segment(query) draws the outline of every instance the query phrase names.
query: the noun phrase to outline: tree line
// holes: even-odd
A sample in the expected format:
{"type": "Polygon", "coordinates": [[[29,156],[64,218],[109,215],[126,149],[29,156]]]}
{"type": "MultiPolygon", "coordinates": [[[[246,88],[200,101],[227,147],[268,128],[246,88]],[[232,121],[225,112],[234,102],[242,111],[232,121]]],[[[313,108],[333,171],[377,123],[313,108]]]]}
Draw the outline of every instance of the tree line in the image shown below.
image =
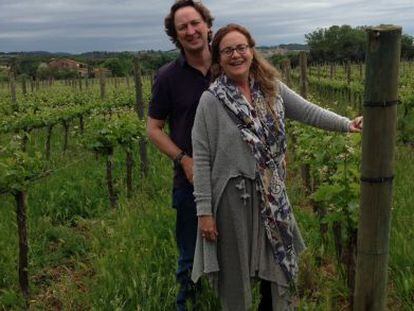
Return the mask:
{"type": "MultiPolygon", "coordinates": [[[[309,48],[308,62],[312,64],[323,63],[327,62],[332,63],[344,63],[348,61],[355,62],[364,62],[366,53],[367,36],[366,31],[368,26],[361,26],[353,27],[349,25],[334,25],[328,28],[319,28],[305,35],[306,42],[309,48]]],[[[414,60],[414,37],[404,33],[401,38],[401,58],[405,60],[414,60]]],[[[270,58],[273,64],[279,64],[286,59],[290,59],[292,65],[295,66],[299,63],[298,57],[298,53],[290,53],[286,55],[275,55],[270,58]]]]}
{"type": "MultiPolygon", "coordinates": [[[[44,79],[52,77],[56,79],[68,79],[77,77],[78,73],[74,70],[50,68],[46,65],[52,58],[70,58],[76,61],[86,64],[88,68],[107,68],[117,77],[132,75],[134,57],[138,56],[143,74],[148,74],[155,71],[164,64],[174,59],[179,51],[150,51],[136,53],[130,52],[91,52],[75,55],[68,54],[57,56],[46,53],[20,53],[15,57],[16,61],[15,72],[17,76],[24,75],[35,78],[44,79]]],[[[328,28],[319,28],[305,35],[309,64],[328,63],[364,62],[366,51],[366,32],[367,26],[360,26],[354,27],[347,25],[334,25],[328,28]]],[[[414,60],[414,36],[403,34],[401,40],[401,58],[405,60],[414,60]]],[[[281,64],[284,60],[289,59],[293,67],[297,66],[299,62],[297,51],[291,51],[283,55],[275,54],[268,58],[275,65],[281,64]]],[[[9,58],[3,52],[0,56],[0,62],[4,64],[9,58]]],[[[0,80],[7,80],[7,73],[0,71],[0,80]]]]}
{"type": "Polygon", "coordinates": [[[23,76],[41,80],[50,78],[57,79],[69,79],[78,78],[79,74],[76,70],[65,68],[53,68],[47,65],[52,59],[70,59],[86,65],[90,77],[93,77],[93,69],[100,68],[105,68],[111,71],[112,76],[119,77],[128,76],[133,74],[133,61],[135,57],[138,57],[141,69],[143,74],[149,74],[155,71],[164,64],[176,58],[178,51],[170,51],[166,52],[160,51],[147,51],[138,53],[128,52],[91,52],[78,55],[62,55],[25,53],[21,53],[14,55],[2,54],[0,58],[0,65],[3,65],[3,71],[0,66],[0,81],[7,81],[9,74],[4,66],[12,66],[14,74],[18,77],[23,76]]]}

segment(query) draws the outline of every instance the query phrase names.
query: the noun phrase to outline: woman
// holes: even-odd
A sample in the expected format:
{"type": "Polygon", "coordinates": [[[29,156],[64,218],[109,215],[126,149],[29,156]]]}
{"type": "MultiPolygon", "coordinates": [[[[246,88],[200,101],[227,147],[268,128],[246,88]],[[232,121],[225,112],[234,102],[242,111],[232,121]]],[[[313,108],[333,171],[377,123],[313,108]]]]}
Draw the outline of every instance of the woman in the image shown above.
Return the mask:
{"type": "Polygon", "coordinates": [[[220,298],[224,310],[248,310],[251,306],[251,278],[261,279],[262,299],[259,310],[285,310],[290,308],[289,285],[295,280],[298,270],[298,255],[305,247],[288,200],[284,183],[285,175],[284,157],[286,149],[285,116],[324,129],[343,132],[359,132],[362,126],[361,117],[352,121],[308,102],[280,82],[277,71],[260,56],[255,49],[255,43],[249,32],[241,25],[231,24],[219,29],[212,42],[212,74],[216,79],[202,96],[198,107],[192,134],[194,162],[194,189],[199,227],[192,277],[195,283],[203,273],[209,276],[220,298]]]}

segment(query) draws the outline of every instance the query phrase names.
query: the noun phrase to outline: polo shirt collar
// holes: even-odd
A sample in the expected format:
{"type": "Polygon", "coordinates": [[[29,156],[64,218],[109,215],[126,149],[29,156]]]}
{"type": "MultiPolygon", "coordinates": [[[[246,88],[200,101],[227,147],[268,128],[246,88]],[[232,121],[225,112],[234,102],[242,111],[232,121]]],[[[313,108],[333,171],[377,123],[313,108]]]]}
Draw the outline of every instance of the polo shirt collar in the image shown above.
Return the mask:
{"type": "MultiPolygon", "coordinates": [[[[183,52],[180,52],[180,54],[178,58],[178,63],[182,68],[187,67],[200,73],[201,74],[202,74],[201,72],[190,65],[187,61],[183,52]]],[[[210,76],[211,72],[209,71],[205,77],[210,78],[210,76]]]]}
{"type": "Polygon", "coordinates": [[[181,67],[184,67],[185,65],[188,66],[190,65],[188,64],[184,54],[183,52],[180,52],[180,57],[179,55],[178,61],[181,67]]]}

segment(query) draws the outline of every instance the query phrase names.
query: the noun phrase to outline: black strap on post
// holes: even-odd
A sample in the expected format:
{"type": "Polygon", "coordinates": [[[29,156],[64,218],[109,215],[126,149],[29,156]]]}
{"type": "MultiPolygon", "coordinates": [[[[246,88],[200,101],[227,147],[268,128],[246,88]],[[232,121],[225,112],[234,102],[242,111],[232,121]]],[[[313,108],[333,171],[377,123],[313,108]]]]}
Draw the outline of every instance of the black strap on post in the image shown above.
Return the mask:
{"type": "Polygon", "coordinates": [[[367,107],[388,107],[400,104],[400,100],[396,99],[398,100],[386,101],[373,102],[369,101],[364,101],[364,106],[367,107]]]}
{"type": "Polygon", "coordinates": [[[361,176],[360,181],[368,183],[373,184],[381,183],[392,182],[394,178],[394,176],[382,177],[365,177],[361,176]]]}

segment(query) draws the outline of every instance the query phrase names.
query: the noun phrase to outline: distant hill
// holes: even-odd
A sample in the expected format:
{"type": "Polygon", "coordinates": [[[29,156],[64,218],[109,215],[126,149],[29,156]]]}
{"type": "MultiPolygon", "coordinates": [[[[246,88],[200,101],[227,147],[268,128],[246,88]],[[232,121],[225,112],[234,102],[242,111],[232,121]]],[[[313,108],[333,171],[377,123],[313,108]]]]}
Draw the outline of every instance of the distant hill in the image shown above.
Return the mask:
{"type": "Polygon", "coordinates": [[[292,43],[290,44],[282,44],[275,46],[258,46],[257,48],[262,51],[273,50],[282,49],[290,51],[309,51],[309,47],[307,45],[303,44],[292,43]]]}
{"type": "MultiPolygon", "coordinates": [[[[119,52],[107,51],[94,51],[79,53],[58,52],[38,51],[24,51],[4,52],[0,52],[0,56],[7,57],[19,56],[38,57],[74,57],[72,56],[81,57],[95,59],[97,60],[102,59],[106,59],[112,57],[116,57],[122,54],[129,54],[136,55],[134,54],[159,53],[172,53],[177,54],[180,52],[176,49],[167,51],[153,50],[131,51],[123,51],[119,52]]],[[[293,43],[291,44],[283,44],[276,46],[260,46],[257,48],[263,51],[269,50],[284,49],[291,51],[303,51],[301,50],[309,51],[309,46],[302,44],[293,43]]]]}
{"type": "Polygon", "coordinates": [[[10,56],[34,56],[34,57],[38,56],[42,57],[47,56],[53,57],[51,56],[61,57],[65,57],[73,55],[71,53],[63,52],[57,52],[37,51],[20,51],[22,52],[14,51],[16,52],[11,52],[3,53],[5,52],[0,53],[1,55],[10,56]]]}
{"type": "Polygon", "coordinates": [[[288,49],[286,50],[293,51],[309,51],[309,49],[308,45],[292,43],[293,44],[283,44],[279,45],[279,48],[288,49]]]}

